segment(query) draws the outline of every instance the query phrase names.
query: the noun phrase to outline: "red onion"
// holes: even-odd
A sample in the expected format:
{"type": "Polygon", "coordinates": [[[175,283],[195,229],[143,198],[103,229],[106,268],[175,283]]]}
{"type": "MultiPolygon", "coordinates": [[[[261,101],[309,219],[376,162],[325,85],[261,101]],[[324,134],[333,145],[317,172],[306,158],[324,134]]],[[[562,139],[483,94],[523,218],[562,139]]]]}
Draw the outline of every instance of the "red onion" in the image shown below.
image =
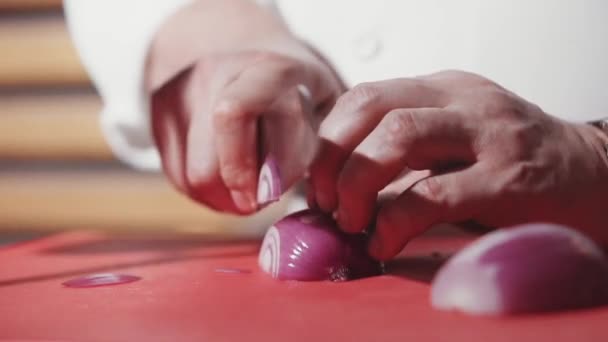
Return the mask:
{"type": "Polygon", "coordinates": [[[477,240],[450,259],[440,270],[433,282],[431,292],[431,302],[435,308],[443,310],[457,310],[471,314],[499,315],[579,308],[608,303],[608,261],[598,246],[583,234],[565,227],[548,224],[528,224],[522,226],[499,230],[489,234],[477,240]]]}
{"type": "Polygon", "coordinates": [[[259,206],[263,207],[274,202],[278,201],[282,193],[282,183],[277,162],[273,157],[269,155],[266,158],[260,170],[258,182],[257,201],[259,206]]]}
{"type": "Polygon", "coordinates": [[[381,265],[369,257],[366,251],[366,238],[363,234],[353,235],[345,234],[338,229],[334,220],[325,214],[312,210],[304,210],[290,215],[275,223],[266,233],[259,256],[259,265],[263,271],[280,280],[299,280],[304,281],[325,280],[342,281],[380,274],[382,270],[381,265]]]}

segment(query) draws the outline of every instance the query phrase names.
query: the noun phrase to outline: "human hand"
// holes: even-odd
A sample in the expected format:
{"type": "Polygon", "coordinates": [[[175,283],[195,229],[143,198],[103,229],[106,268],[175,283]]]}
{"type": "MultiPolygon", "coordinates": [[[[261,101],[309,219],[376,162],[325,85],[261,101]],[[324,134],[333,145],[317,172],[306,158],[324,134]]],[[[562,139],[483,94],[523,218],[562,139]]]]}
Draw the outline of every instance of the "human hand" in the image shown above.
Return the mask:
{"type": "Polygon", "coordinates": [[[359,85],[343,95],[321,125],[320,134],[322,141],[319,153],[311,168],[310,205],[335,214],[342,229],[349,232],[359,232],[375,224],[369,247],[370,254],[376,258],[386,260],[398,254],[408,241],[436,223],[457,222],[471,220],[487,226],[498,227],[533,221],[548,221],[578,228],[603,243],[608,242],[608,229],[605,215],[608,192],[608,165],[599,133],[593,127],[565,122],[546,114],[538,107],[480,76],[458,71],[448,71],[421,77],[396,79],[359,85]],[[414,182],[397,196],[379,203],[377,194],[407,169],[428,171],[428,175],[414,182]]]}
{"type": "Polygon", "coordinates": [[[321,118],[326,113],[342,90],[341,83],[327,65],[309,55],[299,58],[271,52],[247,51],[206,55],[198,60],[194,65],[154,93],[152,104],[152,126],[165,173],[178,189],[197,201],[218,210],[249,215],[257,209],[256,191],[260,160],[268,153],[272,154],[278,163],[284,188],[291,186],[306,170],[316,151],[317,129],[321,118]]]}

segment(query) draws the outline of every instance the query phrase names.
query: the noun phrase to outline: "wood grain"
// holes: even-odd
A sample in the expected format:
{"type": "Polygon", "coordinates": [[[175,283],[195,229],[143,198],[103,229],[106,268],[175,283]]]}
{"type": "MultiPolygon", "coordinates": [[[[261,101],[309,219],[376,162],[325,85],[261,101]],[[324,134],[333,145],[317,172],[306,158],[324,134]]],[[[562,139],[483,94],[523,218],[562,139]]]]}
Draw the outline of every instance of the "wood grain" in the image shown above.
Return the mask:
{"type": "Polygon", "coordinates": [[[50,10],[61,9],[62,5],[62,0],[0,0],[0,11],[8,11],[12,12],[19,11],[29,11],[27,12],[42,10],[50,10]]]}
{"type": "Polygon", "coordinates": [[[0,87],[19,87],[73,85],[82,85],[89,84],[89,79],[81,64],[68,34],[63,18],[57,17],[34,18],[14,20],[6,20],[0,21],[0,80],[0,87]]]}
{"type": "Polygon", "coordinates": [[[114,158],[103,137],[98,123],[101,106],[100,100],[94,93],[71,93],[42,95],[38,94],[10,95],[0,96],[0,159],[26,160],[113,160],[114,158]]]}
{"type": "Polygon", "coordinates": [[[47,231],[73,229],[100,229],[112,231],[174,231],[221,234],[258,235],[274,221],[285,209],[285,203],[280,203],[249,219],[219,214],[189,200],[176,191],[160,176],[126,171],[52,172],[34,171],[30,172],[0,172],[0,231],[39,230],[47,231]]]}

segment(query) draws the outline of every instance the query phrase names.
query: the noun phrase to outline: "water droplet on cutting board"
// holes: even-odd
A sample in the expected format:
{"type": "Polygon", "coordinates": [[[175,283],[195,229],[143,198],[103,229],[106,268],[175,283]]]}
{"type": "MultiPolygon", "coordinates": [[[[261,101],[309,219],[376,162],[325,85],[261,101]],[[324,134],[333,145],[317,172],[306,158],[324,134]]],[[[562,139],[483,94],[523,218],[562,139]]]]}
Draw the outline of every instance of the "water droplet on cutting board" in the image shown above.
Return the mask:
{"type": "Polygon", "coordinates": [[[231,268],[217,268],[216,267],[215,272],[221,273],[240,274],[247,274],[251,273],[251,271],[247,269],[231,268]]]}
{"type": "Polygon", "coordinates": [[[83,288],[105,286],[117,285],[129,283],[140,280],[142,278],[135,276],[126,274],[104,273],[94,274],[68,280],[61,284],[67,287],[74,288],[83,288]]]}

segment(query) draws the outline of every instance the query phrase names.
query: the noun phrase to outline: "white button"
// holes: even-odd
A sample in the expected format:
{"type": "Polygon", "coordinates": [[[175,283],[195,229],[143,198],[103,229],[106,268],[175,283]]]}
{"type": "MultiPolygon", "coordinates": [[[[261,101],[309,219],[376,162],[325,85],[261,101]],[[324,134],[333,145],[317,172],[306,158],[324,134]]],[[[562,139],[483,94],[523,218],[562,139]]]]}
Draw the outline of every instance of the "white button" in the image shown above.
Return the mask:
{"type": "Polygon", "coordinates": [[[382,43],[380,39],[376,34],[372,33],[365,33],[360,36],[353,41],[353,47],[355,55],[359,60],[364,61],[368,61],[373,59],[378,56],[381,51],[382,47],[382,43]]]}

